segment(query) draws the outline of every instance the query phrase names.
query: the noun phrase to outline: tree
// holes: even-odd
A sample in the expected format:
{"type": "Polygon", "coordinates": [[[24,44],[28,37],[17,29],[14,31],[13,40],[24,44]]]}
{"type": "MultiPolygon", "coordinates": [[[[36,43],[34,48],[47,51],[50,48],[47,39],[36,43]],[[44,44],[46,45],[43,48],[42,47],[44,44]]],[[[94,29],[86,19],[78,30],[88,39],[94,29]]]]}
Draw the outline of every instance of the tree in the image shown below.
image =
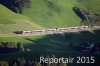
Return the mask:
{"type": "Polygon", "coordinates": [[[18,48],[22,51],[24,51],[23,43],[22,45],[19,41],[17,44],[17,48],[18,48]]]}
{"type": "Polygon", "coordinates": [[[27,61],[23,58],[20,59],[19,57],[16,62],[17,64],[17,66],[25,66],[26,62],[27,61]]]}

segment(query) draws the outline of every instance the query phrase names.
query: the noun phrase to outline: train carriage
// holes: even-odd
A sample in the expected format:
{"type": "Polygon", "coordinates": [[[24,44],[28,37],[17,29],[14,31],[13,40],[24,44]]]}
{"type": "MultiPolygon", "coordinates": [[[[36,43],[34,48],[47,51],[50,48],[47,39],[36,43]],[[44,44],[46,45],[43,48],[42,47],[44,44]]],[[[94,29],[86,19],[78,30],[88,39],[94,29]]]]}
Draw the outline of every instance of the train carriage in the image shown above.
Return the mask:
{"type": "Polygon", "coordinates": [[[61,32],[65,32],[70,29],[68,28],[58,28],[58,30],[56,31],[61,32]]]}
{"type": "Polygon", "coordinates": [[[32,34],[32,31],[22,31],[22,34],[32,34]]]}

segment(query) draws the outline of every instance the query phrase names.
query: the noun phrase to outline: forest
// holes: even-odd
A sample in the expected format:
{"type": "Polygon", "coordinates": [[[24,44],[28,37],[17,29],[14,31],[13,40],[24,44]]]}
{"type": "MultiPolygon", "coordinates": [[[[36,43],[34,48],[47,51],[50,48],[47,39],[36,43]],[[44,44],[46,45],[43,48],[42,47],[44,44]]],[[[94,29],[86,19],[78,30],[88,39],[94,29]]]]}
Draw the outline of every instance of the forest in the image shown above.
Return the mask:
{"type": "MultiPolygon", "coordinates": [[[[19,58],[11,62],[4,61],[0,61],[0,66],[67,66],[67,64],[65,63],[50,63],[52,64],[46,63],[40,63],[40,62],[36,60],[34,61],[23,58],[19,58]]],[[[53,55],[49,56],[47,55],[43,57],[48,58],[50,58],[48,57],[55,58],[55,57],[54,53],[53,55]]]]}
{"type": "Polygon", "coordinates": [[[93,24],[100,22],[100,14],[98,13],[93,12],[86,9],[84,9],[74,6],[76,7],[73,7],[74,12],[80,17],[82,21],[81,22],[86,24],[87,26],[87,24],[92,26],[94,25],[93,24]],[[91,24],[92,24],[92,25],[91,25],[91,24]]]}
{"type": "Polygon", "coordinates": [[[2,4],[11,10],[17,13],[22,13],[23,12],[25,8],[30,8],[31,6],[31,0],[0,0],[1,5],[2,4]]]}
{"type": "Polygon", "coordinates": [[[0,53],[7,53],[12,52],[25,51],[29,51],[31,50],[23,46],[23,43],[17,42],[18,43],[10,42],[0,42],[0,53]]]}

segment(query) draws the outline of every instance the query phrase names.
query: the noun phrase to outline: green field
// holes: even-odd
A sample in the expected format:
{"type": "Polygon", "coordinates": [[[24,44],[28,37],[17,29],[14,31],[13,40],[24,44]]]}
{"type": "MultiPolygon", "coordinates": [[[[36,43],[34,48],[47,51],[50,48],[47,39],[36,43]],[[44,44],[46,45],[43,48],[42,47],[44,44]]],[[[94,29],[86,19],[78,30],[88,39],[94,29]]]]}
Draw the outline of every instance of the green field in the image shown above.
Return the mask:
{"type": "Polygon", "coordinates": [[[99,5],[100,0],[76,0],[79,2],[75,4],[77,5],[75,6],[78,6],[82,8],[85,8],[93,12],[100,13],[100,7],[99,9],[100,3],[99,5]]]}
{"type": "Polygon", "coordinates": [[[27,9],[26,8],[22,14],[17,14],[8,9],[2,5],[0,5],[0,33],[11,33],[15,31],[22,30],[30,30],[34,29],[47,28],[56,28],[60,27],[75,26],[80,26],[81,22],[81,19],[76,15],[72,9],[72,7],[77,6],[82,8],[87,9],[91,11],[100,13],[99,3],[100,1],[98,0],[83,0],[85,1],[81,0],[49,0],[51,1],[45,0],[32,0],[31,3],[31,8],[27,9]]]}
{"type": "Polygon", "coordinates": [[[73,5],[74,7],[73,2],[72,4],[70,0],[50,0],[50,4],[47,0],[32,0],[32,4],[30,9],[24,10],[26,11],[22,14],[26,16],[27,16],[33,20],[33,21],[42,26],[46,28],[55,28],[59,27],[74,26],[79,26],[80,25],[80,21],[81,21],[79,17],[76,15],[72,9],[73,5]],[[50,5],[51,4],[53,5],[50,5]]]}
{"type": "MultiPolygon", "coordinates": [[[[81,52],[73,48],[74,47],[77,46],[78,46],[82,43],[90,41],[96,42],[100,42],[100,30],[94,30],[96,31],[93,31],[89,32],[91,31],[79,32],[74,33],[58,34],[51,35],[39,36],[35,36],[19,37],[12,37],[4,38],[0,38],[0,42],[20,42],[24,44],[24,47],[26,47],[30,49],[31,49],[31,51],[17,52],[12,53],[0,54],[0,59],[2,60],[13,61],[15,59],[19,58],[23,58],[23,57],[27,59],[33,60],[37,60],[35,59],[39,60],[39,57],[42,55],[47,55],[52,56],[50,55],[54,54],[58,57],[74,57],[76,58],[78,56],[87,56],[85,57],[89,56],[87,57],[93,56],[98,57],[100,56],[96,56],[95,55],[84,52],[81,52]],[[69,45],[72,44],[73,47],[72,47],[69,45]],[[64,36],[67,35],[67,37],[64,36]]],[[[79,66],[81,65],[80,64],[76,65],[78,64],[68,64],[68,66],[79,66]]],[[[83,64],[80,66],[83,66],[84,66],[83,64]]]]}
{"type": "MultiPolygon", "coordinates": [[[[58,27],[75,26],[80,26],[80,23],[81,19],[76,15],[72,9],[72,7],[77,6],[82,7],[80,8],[85,8],[95,12],[100,12],[99,4],[99,0],[83,0],[85,1],[81,0],[50,0],[50,2],[49,2],[46,0],[32,0],[31,4],[31,8],[27,9],[26,8],[22,14],[17,14],[8,9],[2,5],[0,5],[0,33],[5,33],[5,34],[9,33],[7,34],[14,32],[14,31],[25,30],[39,29],[44,28],[54,28],[58,27]]],[[[55,48],[56,44],[65,44],[61,46],[64,46],[68,44],[68,40],[67,40],[62,36],[64,35],[47,35],[45,36],[36,36],[20,37],[0,37],[0,42],[21,42],[25,44],[26,45],[31,45],[29,44],[30,42],[32,45],[32,47],[34,47],[33,44],[32,43],[35,43],[37,46],[37,50],[41,49],[41,50],[43,49],[39,47],[41,46],[41,47],[44,46],[42,47],[49,45],[49,46],[54,46],[52,45],[53,43],[55,48]],[[41,45],[42,43],[42,46],[41,45]]],[[[73,33],[71,42],[72,42],[76,45],[79,44],[84,41],[89,41],[90,39],[94,41],[99,41],[99,34],[97,33],[98,34],[94,34],[87,32],[89,33],[87,33],[83,35],[82,35],[79,33],[73,33]],[[84,37],[87,36],[86,38],[84,37]]],[[[49,49],[54,48],[52,47],[49,49]]],[[[68,51],[67,48],[66,51],[68,51]]],[[[34,48],[33,49],[34,51],[34,48]]]]}
{"type": "Polygon", "coordinates": [[[46,28],[52,28],[56,27],[55,28],[59,27],[74,26],[79,26],[81,21],[79,17],[76,15],[72,9],[72,7],[77,6],[82,8],[87,9],[91,11],[100,13],[100,7],[99,9],[100,4],[99,3],[100,1],[98,0],[83,0],[85,1],[81,0],[49,0],[51,1],[43,0],[32,0],[32,4],[30,9],[24,10],[26,11],[22,14],[26,16],[27,16],[33,20],[33,21],[42,26],[46,28]]]}
{"type": "Polygon", "coordinates": [[[5,34],[10,33],[11,33],[15,31],[24,30],[28,30],[37,29],[41,28],[41,27],[34,23],[31,22],[33,21],[28,18],[22,15],[18,14],[15,13],[11,11],[5,7],[0,4],[0,34],[3,33],[7,33],[5,34]]]}
{"type": "MultiPolygon", "coordinates": [[[[13,12],[2,5],[0,3],[0,34],[13,34],[14,31],[25,30],[41,29],[46,28],[56,28],[60,27],[75,26],[80,26],[81,19],[76,15],[72,9],[72,7],[77,6],[82,8],[87,9],[94,12],[100,13],[100,7],[99,9],[100,3],[99,5],[100,0],[50,0],[50,4],[47,0],[32,0],[31,4],[31,8],[27,9],[26,8],[22,14],[18,14],[13,12]]],[[[30,59],[34,59],[38,57],[43,54],[49,55],[54,54],[56,54],[58,56],[64,56],[62,57],[70,56],[85,55],[89,55],[91,54],[81,52],[76,50],[73,48],[69,46],[71,42],[74,45],[72,46],[77,46],[84,42],[92,41],[95,42],[100,42],[100,30],[96,30],[94,31],[79,32],[73,33],[68,33],[68,36],[70,37],[65,37],[66,34],[61,34],[47,35],[41,36],[43,35],[33,36],[15,37],[4,37],[0,36],[0,42],[20,42],[24,44],[24,46],[32,50],[29,52],[17,52],[4,54],[0,54],[0,60],[12,60],[19,57],[24,57],[30,59]]]]}
{"type": "Polygon", "coordinates": [[[34,55],[49,54],[47,55],[52,54],[56,54],[57,52],[58,56],[61,54],[61,56],[65,56],[67,55],[69,56],[84,55],[89,53],[84,53],[83,51],[83,53],[74,49],[75,48],[70,47],[70,42],[73,46],[77,46],[81,44],[82,43],[90,41],[96,42],[100,42],[100,31],[98,30],[97,30],[90,32],[91,31],[79,32],[74,33],[58,34],[51,35],[39,36],[35,36],[19,37],[14,37],[4,38],[0,38],[0,42],[20,42],[24,44],[24,46],[32,50],[29,52],[13,53],[8,54],[4,55],[6,54],[1,54],[0,57],[3,57],[3,59],[9,59],[11,57],[15,58],[18,57],[24,57],[32,59],[34,58],[34,55]],[[64,36],[67,35],[67,37],[64,36]],[[13,54],[12,55],[12,56],[9,55],[13,54]]]}

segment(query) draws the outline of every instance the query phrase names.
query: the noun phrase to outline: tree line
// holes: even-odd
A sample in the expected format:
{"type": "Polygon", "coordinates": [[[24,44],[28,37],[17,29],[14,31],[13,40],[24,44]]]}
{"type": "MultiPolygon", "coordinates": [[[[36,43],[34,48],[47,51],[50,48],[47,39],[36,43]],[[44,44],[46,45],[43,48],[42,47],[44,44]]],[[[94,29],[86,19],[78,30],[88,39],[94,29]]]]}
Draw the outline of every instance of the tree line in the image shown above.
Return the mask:
{"type": "Polygon", "coordinates": [[[24,43],[16,42],[18,43],[12,42],[0,42],[0,48],[16,48],[20,50],[21,51],[30,51],[30,49],[24,47],[23,44],[24,43]]]}
{"type": "Polygon", "coordinates": [[[2,4],[11,10],[17,13],[23,13],[24,9],[26,8],[30,8],[31,6],[31,0],[0,0],[1,5],[2,4]]]}
{"type": "Polygon", "coordinates": [[[76,7],[73,7],[74,12],[81,18],[83,23],[90,25],[92,24],[92,25],[96,23],[99,23],[100,21],[100,14],[98,13],[92,12],[86,9],[84,9],[74,6],[76,7]]]}
{"type": "MultiPolygon", "coordinates": [[[[49,64],[45,63],[41,63],[36,60],[35,61],[29,60],[24,59],[26,58],[19,58],[13,61],[14,62],[9,62],[9,63],[6,61],[0,61],[0,66],[67,66],[67,64],[65,63],[53,63],[49,64]]],[[[52,55],[51,58],[54,58],[55,56],[56,55],[52,55]]],[[[45,56],[48,57],[50,56],[45,56]]]]}

